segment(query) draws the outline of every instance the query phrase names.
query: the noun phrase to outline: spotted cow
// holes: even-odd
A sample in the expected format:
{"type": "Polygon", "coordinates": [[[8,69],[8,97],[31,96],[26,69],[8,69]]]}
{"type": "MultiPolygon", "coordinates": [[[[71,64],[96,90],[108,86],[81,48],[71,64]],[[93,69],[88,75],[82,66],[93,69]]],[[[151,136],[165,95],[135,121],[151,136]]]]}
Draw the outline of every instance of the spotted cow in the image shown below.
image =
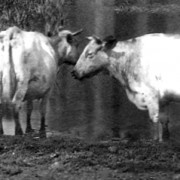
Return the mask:
{"type": "Polygon", "coordinates": [[[149,34],[123,41],[117,41],[114,37],[109,37],[102,40],[97,37],[89,37],[90,41],[85,48],[75,66],[72,74],[75,78],[80,79],[91,76],[105,69],[121,83],[125,90],[129,100],[136,105],[139,110],[148,110],[150,118],[154,123],[154,139],[158,139],[160,141],[169,137],[168,124],[169,120],[167,108],[171,101],[180,101],[180,53],[179,49],[180,45],[180,35],[171,35],[159,33],[154,34],[149,34]]]}

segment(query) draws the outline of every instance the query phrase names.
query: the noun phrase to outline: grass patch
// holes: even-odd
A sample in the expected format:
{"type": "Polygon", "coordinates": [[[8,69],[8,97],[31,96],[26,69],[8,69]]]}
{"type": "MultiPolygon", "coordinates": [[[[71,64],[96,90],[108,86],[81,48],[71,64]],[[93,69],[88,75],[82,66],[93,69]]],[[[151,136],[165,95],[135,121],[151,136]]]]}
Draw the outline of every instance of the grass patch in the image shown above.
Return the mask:
{"type": "Polygon", "coordinates": [[[23,29],[28,30],[33,30],[42,32],[46,33],[46,31],[54,31],[56,30],[58,26],[63,25],[65,17],[64,12],[64,10],[65,0],[31,0],[32,1],[26,0],[9,0],[7,1],[1,1],[0,6],[0,19],[1,23],[0,26],[0,30],[3,30],[11,26],[17,26],[23,29]]]}

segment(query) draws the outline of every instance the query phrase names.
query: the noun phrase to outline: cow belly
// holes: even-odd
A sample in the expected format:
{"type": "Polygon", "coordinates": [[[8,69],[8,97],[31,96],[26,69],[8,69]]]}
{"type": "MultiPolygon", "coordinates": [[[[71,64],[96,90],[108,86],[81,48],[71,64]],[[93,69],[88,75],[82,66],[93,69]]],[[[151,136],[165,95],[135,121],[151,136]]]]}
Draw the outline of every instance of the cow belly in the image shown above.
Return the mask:
{"type": "Polygon", "coordinates": [[[172,91],[167,91],[162,95],[164,96],[160,99],[167,101],[180,102],[180,93],[179,93],[172,91]]]}
{"type": "Polygon", "coordinates": [[[160,92],[159,90],[161,98],[171,99],[173,101],[180,101],[180,83],[178,83],[178,80],[177,82],[165,83],[164,82],[164,86],[162,86],[159,88],[160,92]]]}
{"type": "Polygon", "coordinates": [[[52,85],[53,84],[48,83],[44,83],[36,81],[34,82],[32,82],[29,84],[27,92],[25,96],[25,100],[30,99],[39,99],[43,97],[44,97],[45,94],[48,93],[52,85]]]}

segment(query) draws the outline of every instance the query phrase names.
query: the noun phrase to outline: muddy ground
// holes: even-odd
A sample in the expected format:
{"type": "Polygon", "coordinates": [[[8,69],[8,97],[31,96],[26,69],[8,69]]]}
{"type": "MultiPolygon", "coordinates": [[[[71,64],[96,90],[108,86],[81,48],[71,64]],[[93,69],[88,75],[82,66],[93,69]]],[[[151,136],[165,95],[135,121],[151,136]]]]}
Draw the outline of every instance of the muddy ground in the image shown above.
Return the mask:
{"type": "Polygon", "coordinates": [[[120,180],[169,180],[173,179],[176,180],[180,179],[180,145],[173,142],[163,143],[160,144],[156,142],[144,140],[139,140],[135,142],[125,139],[121,140],[116,139],[112,140],[95,142],[88,142],[84,140],[64,135],[55,135],[47,138],[43,138],[28,136],[18,137],[20,136],[0,136],[0,179],[3,180],[48,180],[113,180],[117,179],[120,180]]]}

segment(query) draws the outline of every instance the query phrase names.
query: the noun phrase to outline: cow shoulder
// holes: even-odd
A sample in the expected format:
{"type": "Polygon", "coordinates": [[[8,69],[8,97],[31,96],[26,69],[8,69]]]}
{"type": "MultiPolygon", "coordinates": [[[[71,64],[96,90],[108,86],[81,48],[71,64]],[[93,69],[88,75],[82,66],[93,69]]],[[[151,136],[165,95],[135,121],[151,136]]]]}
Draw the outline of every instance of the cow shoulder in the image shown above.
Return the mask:
{"type": "Polygon", "coordinates": [[[141,41],[137,39],[129,39],[131,40],[124,41],[119,44],[120,47],[118,48],[121,48],[121,51],[118,53],[124,56],[120,56],[119,62],[120,60],[121,62],[121,66],[123,66],[123,72],[126,77],[127,78],[131,80],[129,81],[141,81],[141,77],[143,72],[142,70],[141,61],[141,41]]]}

